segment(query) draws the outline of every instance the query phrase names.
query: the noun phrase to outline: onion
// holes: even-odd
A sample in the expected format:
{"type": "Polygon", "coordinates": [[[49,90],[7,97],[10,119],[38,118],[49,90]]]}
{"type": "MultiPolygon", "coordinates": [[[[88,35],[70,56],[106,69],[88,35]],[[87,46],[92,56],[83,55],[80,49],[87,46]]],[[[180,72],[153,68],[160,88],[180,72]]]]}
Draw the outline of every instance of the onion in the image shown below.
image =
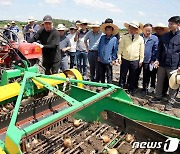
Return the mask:
{"type": "Polygon", "coordinates": [[[9,110],[4,107],[1,109],[5,112],[9,112],[9,110]]]}
{"type": "Polygon", "coordinates": [[[104,143],[108,143],[110,141],[110,137],[109,139],[108,135],[104,135],[100,137],[103,139],[104,143]]]}
{"type": "Polygon", "coordinates": [[[48,136],[52,135],[51,134],[51,132],[50,131],[46,131],[45,135],[46,134],[48,136]]]}
{"type": "Polygon", "coordinates": [[[134,136],[130,134],[127,134],[125,140],[130,143],[130,142],[134,140],[134,136]]]}
{"type": "Polygon", "coordinates": [[[60,148],[58,151],[57,150],[55,154],[62,154],[62,150],[60,148]]]}
{"type": "Polygon", "coordinates": [[[38,140],[34,138],[32,142],[32,146],[36,146],[38,144],[38,140]]]}
{"type": "Polygon", "coordinates": [[[107,148],[106,148],[108,152],[108,154],[119,154],[119,152],[114,148],[111,149],[107,148]]]}
{"type": "Polygon", "coordinates": [[[14,108],[12,104],[8,103],[5,107],[10,110],[12,110],[14,108]]]}
{"type": "Polygon", "coordinates": [[[80,119],[78,120],[74,120],[73,125],[74,123],[75,128],[76,127],[80,126],[82,120],[80,119]]]}
{"type": "Polygon", "coordinates": [[[27,143],[26,145],[26,149],[30,149],[31,148],[30,143],[27,143]]]}
{"type": "Polygon", "coordinates": [[[64,140],[64,145],[67,149],[68,148],[72,146],[72,140],[69,138],[68,138],[64,140]]]}

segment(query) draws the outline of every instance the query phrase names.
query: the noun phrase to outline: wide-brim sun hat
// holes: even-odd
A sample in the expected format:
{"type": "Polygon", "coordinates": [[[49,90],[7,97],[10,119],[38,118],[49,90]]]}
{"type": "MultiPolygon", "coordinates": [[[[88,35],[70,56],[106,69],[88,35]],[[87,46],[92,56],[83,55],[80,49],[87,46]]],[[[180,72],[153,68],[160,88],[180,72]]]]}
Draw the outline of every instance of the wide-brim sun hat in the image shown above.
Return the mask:
{"type": "Polygon", "coordinates": [[[69,29],[67,28],[62,24],[60,24],[57,26],[57,30],[60,31],[67,31],[69,29]]]}
{"type": "Polygon", "coordinates": [[[119,30],[118,26],[114,25],[116,24],[109,23],[105,23],[100,26],[100,30],[104,33],[105,33],[105,28],[109,26],[112,27],[114,28],[112,29],[114,29],[112,34],[115,35],[119,32],[119,30]]]}
{"type": "Polygon", "coordinates": [[[99,21],[97,21],[89,25],[88,26],[88,27],[93,28],[94,27],[95,28],[99,28],[101,26],[99,21]]]}
{"type": "Polygon", "coordinates": [[[169,28],[163,24],[162,23],[158,23],[157,25],[153,27],[153,32],[156,32],[156,29],[159,28],[163,28],[165,33],[168,32],[169,32],[169,28]]]}
{"type": "Polygon", "coordinates": [[[128,22],[124,23],[124,25],[128,30],[129,26],[131,26],[137,29],[138,31],[138,33],[142,33],[143,25],[142,23],[135,21],[131,21],[133,22],[127,23],[128,22]]]}
{"type": "Polygon", "coordinates": [[[176,70],[171,76],[169,80],[169,85],[171,89],[178,89],[179,87],[178,81],[179,83],[180,81],[180,75],[176,70]]]}
{"type": "Polygon", "coordinates": [[[29,22],[33,22],[38,21],[32,16],[31,15],[28,19],[28,24],[29,22]]]}

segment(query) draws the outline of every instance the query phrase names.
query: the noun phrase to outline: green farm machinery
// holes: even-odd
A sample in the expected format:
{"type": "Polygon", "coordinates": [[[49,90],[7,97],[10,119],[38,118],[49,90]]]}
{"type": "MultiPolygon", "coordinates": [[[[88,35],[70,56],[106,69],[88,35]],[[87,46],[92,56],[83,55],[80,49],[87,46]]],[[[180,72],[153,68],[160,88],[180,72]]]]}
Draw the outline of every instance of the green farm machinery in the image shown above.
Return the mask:
{"type": "MultiPolygon", "coordinates": [[[[38,74],[38,66],[31,66],[29,62],[23,54],[17,49],[11,47],[8,51],[7,57],[13,58],[13,63],[11,63],[8,69],[1,69],[0,92],[0,154],[43,153],[41,154],[60,153],[68,154],[73,153],[82,153],[86,154],[95,153],[107,153],[113,149],[118,149],[116,153],[123,153],[121,150],[128,149],[133,153],[137,153],[139,149],[141,153],[152,153],[155,149],[140,149],[136,147],[132,148],[133,141],[164,142],[170,137],[180,138],[180,119],[166,114],[162,113],[134,104],[130,97],[126,94],[124,90],[113,84],[105,84],[87,81],[83,81],[80,73],[74,69],[67,70],[62,73],[51,75],[38,74]],[[106,136],[107,141],[103,139],[103,135],[106,136]],[[79,121],[76,126],[75,121],[79,121]],[[86,89],[88,85],[90,89],[86,89]],[[97,90],[92,90],[94,87],[97,90]]],[[[162,152],[163,148],[159,148],[157,152],[162,152]]],[[[179,153],[179,148],[176,152],[179,153]]]]}

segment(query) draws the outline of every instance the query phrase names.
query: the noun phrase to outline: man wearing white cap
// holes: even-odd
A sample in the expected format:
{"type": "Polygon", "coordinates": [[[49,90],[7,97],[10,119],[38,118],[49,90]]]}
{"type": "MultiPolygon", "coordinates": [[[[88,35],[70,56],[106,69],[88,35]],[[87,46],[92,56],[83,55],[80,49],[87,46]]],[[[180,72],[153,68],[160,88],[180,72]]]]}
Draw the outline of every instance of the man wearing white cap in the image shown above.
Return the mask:
{"type": "Polygon", "coordinates": [[[85,81],[87,78],[87,68],[88,58],[88,54],[86,50],[86,45],[85,47],[84,40],[85,36],[88,32],[89,30],[87,28],[88,23],[87,20],[85,20],[81,21],[81,23],[80,28],[82,29],[77,30],[74,40],[76,43],[77,41],[77,45],[76,50],[77,50],[76,54],[77,62],[77,67],[78,69],[82,74],[85,81]]]}
{"type": "Polygon", "coordinates": [[[15,41],[16,43],[18,36],[17,38],[19,30],[19,29],[14,20],[13,22],[12,20],[11,24],[12,24],[10,28],[10,29],[13,33],[12,32],[12,37],[13,41],[15,41]]]}
{"type": "Polygon", "coordinates": [[[70,69],[74,67],[75,63],[76,48],[77,43],[74,41],[74,40],[76,33],[77,28],[74,26],[72,26],[68,29],[70,30],[70,34],[67,35],[67,36],[70,40],[71,45],[71,49],[69,50],[70,60],[70,69]]]}
{"type": "Polygon", "coordinates": [[[68,69],[68,52],[71,48],[71,44],[69,39],[70,38],[66,37],[65,33],[68,29],[62,24],[59,24],[57,28],[57,29],[59,32],[60,38],[59,47],[61,54],[61,60],[60,69],[63,71],[68,69]]]}
{"type": "Polygon", "coordinates": [[[120,78],[119,83],[120,87],[124,88],[125,87],[126,79],[128,71],[129,71],[129,75],[128,80],[129,81],[128,92],[133,95],[135,91],[136,85],[136,77],[138,69],[138,68],[142,66],[142,63],[144,59],[144,41],[143,37],[138,34],[142,32],[141,27],[142,29],[142,25],[138,22],[132,21],[134,22],[129,23],[125,23],[124,25],[128,30],[129,33],[123,36],[119,46],[118,55],[118,60],[121,65],[120,72],[120,78]]]}
{"type": "Polygon", "coordinates": [[[33,18],[35,17],[30,16],[32,17],[29,17],[28,21],[28,25],[26,25],[25,30],[25,40],[28,41],[30,40],[28,39],[31,39],[34,35],[34,34],[38,33],[37,32],[40,28],[40,26],[34,22],[37,21],[33,18]]]}
{"type": "Polygon", "coordinates": [[[58,31],[54,28],[53,27],[53,20],[51,16],[49,15],[47,15],[43,18],[44,28],[42,28],[27,42],[31,43],[35,42],[40,41],[41,44],[37,43],[36,44],[40,46],[42,48],[43,54],[42,53],[43,61],[43,66],[44,66],[46,70],[45,69],[45,74],[50,75],[48,74],[53,74],[58,73],[60,66],[61,55],[59,51],[59,35],[58,31]]]}
{"type": "Polygon", "coordinates": [[[96,22],[91,25],[88,26],[93,29],[91,30],[93,31],[89,31],[86,35],[84,41],[85,41],[86,49],[88,53],[88,59],[90,67],[90,80],[93,81],[97,81],[97,82],[99,81],[98,68],[98,48],[100,39],[102,35],[102,32],[100,30],[100,26],[99,22],[96,22]],[[88,43],[89,40],[89,45],[88,43]]]}

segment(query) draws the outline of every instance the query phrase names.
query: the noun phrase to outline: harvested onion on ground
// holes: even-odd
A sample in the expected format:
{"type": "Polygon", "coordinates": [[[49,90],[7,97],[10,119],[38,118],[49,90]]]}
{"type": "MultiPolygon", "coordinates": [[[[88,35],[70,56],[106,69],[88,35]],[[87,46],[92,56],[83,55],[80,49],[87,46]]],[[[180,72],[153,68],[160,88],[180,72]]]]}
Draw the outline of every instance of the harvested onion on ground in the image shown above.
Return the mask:
{"type": "Polygon", "coordinates": [[[130,142],[134,141],[134,136],[130,134],[127,134],[125,140],[130,143],[130,142]]]}
{"type": "Polygon", "coordinates": [[[38,144],[38,140],[34,138],[32,142],[32,146],[36,146],[38,144]]]}
{"type": "Polygon", "coordinates": [[[73,123],[74,126],[76,127],[80,126],[82,120],[81,119],[77,120],[75,119],[73,123]]]}
{"type": "Polygon", "coordinates": [[[48,136],[52,134],[51,133],[50,131],[46,131],[46,133],[44,133],[48,136]]]}
{"type": "Polygon", "coordinates": [[[119,152],[114,148],[111,149],[107,148],[106,148],[108,152],[108,154],[119,154],[119,152]]]}
{"type": "Polygon", "coordinates": [[[57,150],[55,154],[62,154],[62,150],[60,148],[58,151],[57,150]]]}
{"type": "Polygon", "coordinates": [[[72,146],[72,140],[70,138],[66,138],[64,141],[64,145],[67,149],[68,148],[72,146]]]}
{"type": "Polygon", "coordinates": [[[108,135],[104,135],[100,137],[102,138],[104,143],[108,143],[110,141],[110,137],[109,139],[108,135]]]}

